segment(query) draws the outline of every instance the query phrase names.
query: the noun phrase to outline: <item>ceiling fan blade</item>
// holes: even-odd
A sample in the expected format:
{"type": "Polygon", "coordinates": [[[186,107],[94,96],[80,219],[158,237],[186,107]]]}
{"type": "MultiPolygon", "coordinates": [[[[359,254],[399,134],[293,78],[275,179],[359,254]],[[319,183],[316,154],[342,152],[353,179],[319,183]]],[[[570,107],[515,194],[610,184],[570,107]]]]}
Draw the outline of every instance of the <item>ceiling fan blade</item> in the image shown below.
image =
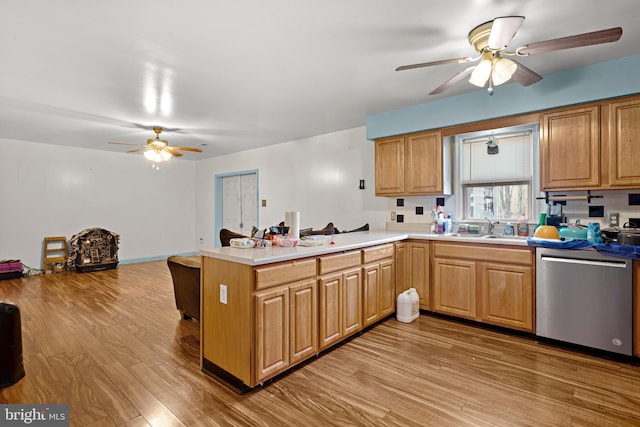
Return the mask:
{"type": "Polygon", "coordinates": [[[522,55],[530,55],[566,49],[618,41],[622,34],[622,27],[613,28],[560,38],[529,44],[517,49],[517,54],[522,55]]]}
{"type": "Polygon", "coordinates": [[[110,144],[124,145],[133,146],[140,146],[141,144],[128,143],[120,142],[115,142],[111,141],[107,143],[110,144]]]}
{"type": "Polygon", "coordinates": [[[426,67],[430,66],[446,64],[455,63],[462,63],[471,61],[475,58],[468,57],[463,58],[458,58],[443,60],[428,62],[401,66],[396,68],[395,71],[401,71],[411,69],[426,67]]]}
{"type": "Polygon", "coordinates": [[[522,16],[507,16],[505,17],[499,17],[494,19],[493,22],[488,40],[487,46],[492,49],[499,50],[506,48],[507,44],[512,40],[525,18],[522,16]]]}
{"type": "Polygon", "coordinates": [[[476,66],[472,66],[457,74],[447,81],[428,94],[431,95],[435,95],[440,94],[466,77],[471,74],[471,73],[476,66]]]}
{"type": "Polygon", "coordinates": [[[176,151],[174,151],[175,147],[165,147],[163,150],[167,152],[172,155],[172,156],[177,157],[183,156],[183,154],[176,151]]]}
{"type": "Polygon", "coordinates": [[[148,150],[148,147],[144,147],[140,148],[132,150],[127,151],[127,153],[133,153],[137,152],[146,151],[148,150]]]}
{"type": "Polygon", "coordinates": [[[525,87],[536,83],[542,79],[540,75],[516,61],[513,61],[517,63],[517,68],[515,72],[512,76],[512,79],[520,84],[525,87]]]}
{"type": "Polygon", "coordinates": [[[202,149],[197,148],[185,147],[172,147],[174,146],[170,147],[173,150],[177,150],[195,152],[202,152],[202,149]]]}

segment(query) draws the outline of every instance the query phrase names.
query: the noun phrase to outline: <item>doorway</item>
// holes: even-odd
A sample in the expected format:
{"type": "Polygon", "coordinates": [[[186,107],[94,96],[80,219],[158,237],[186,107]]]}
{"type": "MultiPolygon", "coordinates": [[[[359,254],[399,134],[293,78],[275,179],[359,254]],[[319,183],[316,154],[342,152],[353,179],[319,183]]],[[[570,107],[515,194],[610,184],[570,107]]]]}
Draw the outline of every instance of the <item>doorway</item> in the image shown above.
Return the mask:
{"type": "Polygon", "coordinates": [[[225,228],[235,232],[250,236],[252,227],[258,225],[258,181],[257,170],[251,170],[226,174],[216,175],[215,180],[215,225],[216,237],[215,235],[216,246],[220,246],[219,233],[221,229],[225,228]]]}

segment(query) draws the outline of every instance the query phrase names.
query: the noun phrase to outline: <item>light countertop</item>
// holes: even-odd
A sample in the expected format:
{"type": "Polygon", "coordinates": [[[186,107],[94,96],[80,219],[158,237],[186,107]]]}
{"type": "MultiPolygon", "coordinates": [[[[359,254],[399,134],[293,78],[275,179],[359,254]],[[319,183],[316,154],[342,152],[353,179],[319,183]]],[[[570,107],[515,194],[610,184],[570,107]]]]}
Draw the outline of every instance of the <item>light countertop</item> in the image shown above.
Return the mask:
{"type": "Polygon", "coordinates": [[[474,243],[527,246],[527,242],[525,237],[499,236],[488,238],[484,236],[453,233],[449,235],[442,235],[419,232],[398,232],[381,230],[375,231],[345,233],[333,235],[333,241],[322,245],[312,246],[249,248],[224,247],[200,250],[200,255],[254,266],[267,264],[352,250],[410,239],[474,243]]]}

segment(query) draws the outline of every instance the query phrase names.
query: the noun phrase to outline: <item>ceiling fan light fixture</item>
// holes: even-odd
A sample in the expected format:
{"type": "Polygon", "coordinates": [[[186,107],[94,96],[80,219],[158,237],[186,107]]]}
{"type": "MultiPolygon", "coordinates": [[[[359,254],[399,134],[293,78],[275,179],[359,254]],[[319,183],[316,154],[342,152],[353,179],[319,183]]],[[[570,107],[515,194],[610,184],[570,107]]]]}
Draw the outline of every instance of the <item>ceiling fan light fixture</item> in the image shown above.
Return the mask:
{"type": "Polygon", "coordinates": [[[476,86],[480,87],[484,87],[491,73],[492,69],[492,61],[489,59],[483,59],[474,69],[469,80],[470,83],[476,86]]]}
{"type": "Polygon", "coordinates": [[[495,86],[503,84],[510,80],[513,75],[517,69],[517,63],[511,60],[506,58],[499,57],[494,60],[493,65],[493,70],[491,74],[492,81],[495,86]]]}
{"type": "Polygon", "coordinates": [[[149,160],[155,163],[159,163],[162,162],[167,161],[172,157],[170,153],[164,150],[160,149],[154,149],[152,150],[148,150],[144,152],[144,156],[149,160]]]}

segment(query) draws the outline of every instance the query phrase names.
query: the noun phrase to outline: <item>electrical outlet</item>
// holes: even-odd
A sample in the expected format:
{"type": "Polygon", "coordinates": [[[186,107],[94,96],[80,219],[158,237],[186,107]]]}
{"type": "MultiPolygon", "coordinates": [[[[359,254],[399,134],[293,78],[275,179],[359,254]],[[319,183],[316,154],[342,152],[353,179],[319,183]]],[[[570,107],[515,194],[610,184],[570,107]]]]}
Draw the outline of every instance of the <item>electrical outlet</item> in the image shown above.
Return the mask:
{"type": "Polygon", "coordinates": [[[227,290],[227,286],[223,284],[220,284],[220,303],[225,304],[227,304],[227,299],[228,295],[227,290]]]}
{"type": "Polygon", "coordinates": [[[615,212],[616,213],[610,212],[609,215],[609,225],[613,227],[619,226],[619,213],[615,212]]]}
{"type": "Polygon", "coordinates": [[[392,223],[394,221],[396,221],[396,211],[391,211],[391,219],[392,223]]]}

